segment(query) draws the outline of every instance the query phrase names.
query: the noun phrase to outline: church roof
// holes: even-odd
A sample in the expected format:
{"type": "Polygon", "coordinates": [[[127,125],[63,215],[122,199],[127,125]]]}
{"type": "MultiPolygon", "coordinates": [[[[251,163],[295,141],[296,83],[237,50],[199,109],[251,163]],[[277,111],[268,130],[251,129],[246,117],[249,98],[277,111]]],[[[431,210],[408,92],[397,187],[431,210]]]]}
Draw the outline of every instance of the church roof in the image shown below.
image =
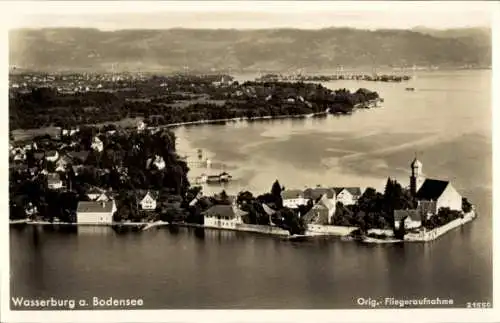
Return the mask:
{"type": "Polygon", "coordinates": [[[433,179],[426,179],[416,194],[416,198],[420,200],[437,200],[442,194],[445,190],[449,183],[448,181],[437,180],[433,179]]]}

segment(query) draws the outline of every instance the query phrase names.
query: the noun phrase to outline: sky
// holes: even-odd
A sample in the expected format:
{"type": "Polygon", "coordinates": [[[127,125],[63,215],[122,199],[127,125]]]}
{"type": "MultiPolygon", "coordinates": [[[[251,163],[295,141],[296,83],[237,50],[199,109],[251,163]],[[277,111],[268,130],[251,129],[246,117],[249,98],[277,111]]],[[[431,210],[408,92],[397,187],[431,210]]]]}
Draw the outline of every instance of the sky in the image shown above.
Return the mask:
{"type": "Polygon", "coordinates": [[[391,28],[404,29],[420,26],[439,29],[482,26],[489,27],[492,21],[491,13],[494,6],[499,6],[499,2],[433,1],[352,1],[348,2],[338,1],[287,1],[188,1],[181,2],[171,1],[167,2],[155,1],[100,1],[80,2],[58,1],[51,2],[41,1],[8,3],[9,14],[2,17],[10,28],[73,27],[97,28],[104,30],[133,29],[199,28],[222,29],[244,29],[289,28],[314,29],[340,26],[367,29],[391,28]]]}

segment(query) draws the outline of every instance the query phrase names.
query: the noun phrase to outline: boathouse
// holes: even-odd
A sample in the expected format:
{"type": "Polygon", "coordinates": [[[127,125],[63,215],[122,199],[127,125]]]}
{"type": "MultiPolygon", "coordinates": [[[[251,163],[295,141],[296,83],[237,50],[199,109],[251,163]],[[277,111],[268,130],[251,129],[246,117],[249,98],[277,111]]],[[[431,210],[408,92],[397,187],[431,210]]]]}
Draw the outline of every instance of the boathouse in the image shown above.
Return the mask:
{"type": "Polygon", "coordinates": [[[113,215],[116,211],[116,205],[114,200],[109,202],[101,201],[79,201],[77,209],[77,224],[111,224],[113,221],[113,215]]]}

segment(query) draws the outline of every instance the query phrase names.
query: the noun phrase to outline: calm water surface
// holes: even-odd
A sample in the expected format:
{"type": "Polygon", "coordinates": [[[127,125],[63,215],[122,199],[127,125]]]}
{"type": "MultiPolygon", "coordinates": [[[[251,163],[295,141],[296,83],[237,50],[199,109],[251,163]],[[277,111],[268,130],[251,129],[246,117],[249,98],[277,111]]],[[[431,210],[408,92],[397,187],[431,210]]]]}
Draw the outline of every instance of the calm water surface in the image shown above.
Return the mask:
{"type": "MultiPolygon", "coordinates": [[[[356,112],[352,116],[330,117],[321,119],[287,120],[192,127],[177,129],[179,150],[190,154],[200,147],[213,161],[214,167],[221,164],[234,175],[235,181],[225,189],[232,193],[246,188],[257,193],[268,191],[276,178],[287,188],[322,185],[375,187],[382,190],[388,175],[407,185],[409,163],[417,151],[427,177],[451,180],[459,191],[477,205],[480,216],[477,220],[430,243],[373,246],[341,241],[292,243],[271,237],[242,233],[163,228],[140,233],[120,233],[104,228],[80,228],[74,231],[47,228],[11,227],[11,291],[13,296],[82,298],[99,297],[144,298],[145,308],[355,308],[357,297],[403,297],[452,298],[459,307],[470,301],[492,301],[491,132],[490,71],[424,72],[408,83],[399,84],[347,81],[325,83],[330,89],[364,87],[378,91],[385,100],[384,108],[356,112]],[[404,91],[409,86],[417,88],[415,92],[404,91]]],[[[220,191],[221,187],[205,187],[206,192],[220,191]]],[[[204,169],[192,169],[193,174],[202,173],[204,169]]]]}

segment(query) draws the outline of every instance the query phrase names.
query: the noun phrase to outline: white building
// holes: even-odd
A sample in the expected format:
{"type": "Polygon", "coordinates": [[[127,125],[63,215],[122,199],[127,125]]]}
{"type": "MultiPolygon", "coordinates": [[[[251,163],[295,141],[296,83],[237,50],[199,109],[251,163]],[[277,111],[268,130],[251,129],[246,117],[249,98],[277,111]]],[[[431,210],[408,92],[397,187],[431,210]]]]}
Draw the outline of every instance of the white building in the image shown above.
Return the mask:
{"type": "Polygon", "coordinates": [[[394,225],[395,229],[399,229],[400,227],[401,221],[403,221],[404,227],[406,229],[412,229],[421,227],[422,223],[422,220],[421,215],[418,209],[416,210],[412,210],[408,209],[410,210],[394,210],[394,225]]]}
{"type": "Polygon", "coordinates": [[[96,187],[93,187],[86,193],[87,197],[92,201],[96,201],[104,192],[105,191],[96,187]]]}
{"type": "Polygon", "coordinates": [[[344,205],[354,205],[358,200],[362,193],[361,194],[361,189],[358,187],[336,187],[334,188],[336,195],[336,203],[340,202],[344,205]]]}
{"type": "Polygon", "coordinates": [[[157,206],[158,194],[157,192],[151,191],[147,191],[147,192],[144,197],[140,200],[139,204],[141,205],[141,209],[144,210],[148,211],[155,210],[157,206]]]}
{"type": "Polygon", "coordinates": [[[102,141],[99,137],[95,136],[93,139],[91,146],[91,148],[99,152],[102,152],[104,148],[104,145],[102,141]]]}
{"type": "Polygon", "coordinates": [[[229,205],[215,205],[210,208],[204,212],[204,226],[207,227],[217,228],[224,229],[235,229],[238,224],[243,224],[242,217],[246,212],[241,211],[234,203],[229,205]]]}
{"type": "Polygon", "coordinates": [[[415,158],[411,164],[412,173],[410,177],[410,188],[412,195],[418,200],[418,209],[420,210],[421,216],[427,218],[432,215],[437,214],[440,208],[447,208],[458,211],[462,211],[462,197],[452,185],[449,181],[425,178],[422,175],[422,163],[415,158]]]}
{"type": "Polygon", "coordinates": [[[426,179],[416,194],[416,197],[418,201],[418,209],[420,210],[421,214],[427,217],[438,213],[440,208],[447,208],[458,211],[462,211],[462,197],[450,183],[451,182],[432,179],[426,179]]]}
{"type": "Polygon", "coordinates": [[[301,205],[306,205],[308,202],[308,198],[307,200],[304,196],[304,192],[300,190],[285,190],[281,192],[281,196],[283,201],[283,206],[289,208],[293,209],[297,208],[301,205]]]}
{"type": "Polygon", "coordinates": [[[78,203],[77,212],[77,223],[82,224],[111,224],[113,221],[113,215],[116,211],[116,206],[114,201],[108,202],[96,202],[98,201],[84,202],[82,201],[78,203]]]}

